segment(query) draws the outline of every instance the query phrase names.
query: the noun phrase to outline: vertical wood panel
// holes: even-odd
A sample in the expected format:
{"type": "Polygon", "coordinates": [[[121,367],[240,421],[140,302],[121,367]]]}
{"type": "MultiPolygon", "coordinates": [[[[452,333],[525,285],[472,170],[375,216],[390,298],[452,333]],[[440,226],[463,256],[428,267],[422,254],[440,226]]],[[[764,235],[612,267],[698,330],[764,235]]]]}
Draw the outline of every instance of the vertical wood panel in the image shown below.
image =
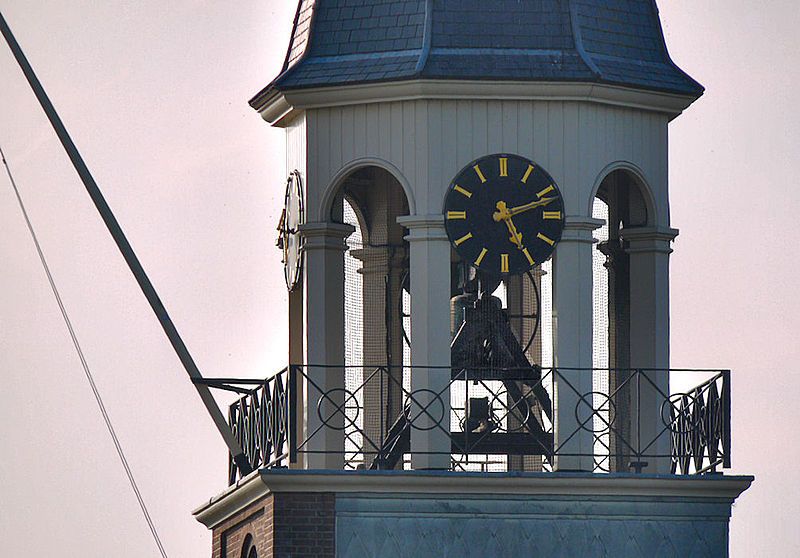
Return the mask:
{"type": "Polygon", "coordinates": [[[443,101],[429,101],[427,115],[428,115],[427,124],[428,152],[429,161],[428,186],[429,213],[439,213],[441,206],[439,193],[442,189],[441,185],[444,179],[443,166],[443,152],[444,136],[443,101]]]}
{"type": "Polygon", "coordinates": [[[361,156],[369,151],[368,149],[366,125],[367,126],[367,105],[357,105],[353,107],[353,123],[354,135],[353,139],[354,143],[354,151],[357,156],[361,156]]]}
{"type": "Polygon", "coordinates": [[[417,195],[418,213],[427,214],[431,212],[429,196],[429,156],[428,133],[427,134],[429,105],[428,101],[415,101],[414,106],[415,111],[414,118],[416,134],[415,133],[414,156],[415,184],[417,195]]]}
{"type": "Polygon", "coordinates": [[[330,146],[331,155],[330,159],[331,167],[331,172],[336,172],[343,167],[342,148],[343,139],[342,136],[342,109],[339,107],[333,107],[330,112],[330,116],[331,136],[332,140],[330,146]]]}
{"type": "Polygon", "coordinates": [[[579,172],[579,168],[581,157],[581,130],[579,130],[579,107],[577,103],[562,103],[563,115],[563,177],[564,183],[574,190],[576,203],[579,204],[573,209],[580,214],[585,214],[585,208],[589,206],[588,199],[591,186],[584,182],[579,172]]]}
{"type": "Polygon", "coordinates": [[[370,104],[365,107],[365,129],[366,145],[365,150],[373,151],[376,155],[380,156],[380,140],[381,130],[379,104],[370,104]]]}
{"type": "Polygon", "coordinates": [[[390,128],[386,133],[389,137],[391,146],[390,149],[389,160],[399,168],[403,168],[405,164],[403,153],[403,144],[405,132],[403,124],[403,108],[402,103],[398,102],[391,103],[389,124],[390,128]]]}
{"type": "Polygon", "coordinates": [[[487,101],[487,134],[488,148],[485,154],[502,151],[503,129],[503,116],[502,103],[499,101],[487,101]]]}
{"type": "Polygon", "coordinates": [[[487,105],[485,101],[475,101],[472,105],[472,150],[474,155],[488,153],[488,124],[487,105]]]}
{"type": "Polygon", "coordinates": [[[378,105],[378,114],[376,120],[376,129],[379,136],[378,141],[380,157],[384,159],[391,159],[391,136],[393,135],[391,125],[391,104],[387,103],[382,103],[378,105]]]}
{"type": "MultiPolygon", "coordinates": [[[[416,154],[416,110],[415,103],[411,102],[405,102],[402,104],[403,118],[403,167],[404,171],[416,193],[421,192],[416,171],[416,162],[415,158],[416,154]]],[[[420,197],[417,193],[416,197],[420,197]]]]}
{"type": "Polygon", "coordinates": [[[502,105],[502,137],[500,151],[508,153],[519,154],[518,146],[519,144],[518,137],[518,120],[519,110],[517,101],[505,101],[502,105]]]}
{"type": "Polygon", "coordinates": [[[356,132],[354,126],[354,111],[353,107],[345,107],[341,109],[341,116],[342,120],[341,124],[342,128],[341,142],[342,164],[345,165],[355,158],[355,136],[356,132]]]}
{"type": "Polygon", "coordinates": [[[459,158],[458,117],[458,103],[454,102],[445,102],[442,108],[443,115],[442,120],[441,147],[442,159],[440,163],[441,173],[441,181],[438,185],[437,191],[434,196],[434,201],[438,195],[438,204],[433,207],[442,207],[445,194],[450,182],[461,167],[458,162],[459,158]]]}
{"type": "Polygon", "coordinates": [[[533,134],[533,103],[529,102],[520,102],[519,106],[517,134],[517,149],[520,155],[530,159],[534,159],[534,152],[533,145],[534,141],[533,134]]]}
{"type": "Polygon", "coordinates": [[[456,146],[455,160],[450,163],[451,168],[455,169],[454,176],[468,162],[472,159],[472,102],[462,100],[456,102],[456,122],[454,142],[456,146]]]}
{"type": "Polygon", "coordinates": [[[533,148],[534,162],[538,165],[548,166],[549,162],[549,145],[547,133],[548,129],[548,107],[549,103],[545,102],[533,103],[533,148]]]}

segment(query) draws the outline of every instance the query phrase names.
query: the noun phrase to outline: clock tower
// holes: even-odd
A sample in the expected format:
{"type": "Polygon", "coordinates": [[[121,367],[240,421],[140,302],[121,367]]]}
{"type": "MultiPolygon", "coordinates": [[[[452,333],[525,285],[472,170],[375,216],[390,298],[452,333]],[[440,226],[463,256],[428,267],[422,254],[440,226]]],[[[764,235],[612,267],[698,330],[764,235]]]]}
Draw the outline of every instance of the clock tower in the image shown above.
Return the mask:
{"type": "Polygon", "coordinates": [[[300,0],[282,72],[249,102],[265,121],[286,131],[288,177],[277,245],[283,252],[289,299],[287,366],[231,406],[230,421],[256,471],[242,479],[232,462],[228,490],[194,512],[214,533],[214,556],[324,556],[567,555],[574,556],[726,556],[731,503],[753,479],[720,474],[730,466],[730,371],[669,369],[669,257],[678,231],[671,226],[668,175],[668,125],[703,94],[703,88],[674,64],[667,52],[654,0],[527,0],[508,2],[425,0],[300,0]]]}

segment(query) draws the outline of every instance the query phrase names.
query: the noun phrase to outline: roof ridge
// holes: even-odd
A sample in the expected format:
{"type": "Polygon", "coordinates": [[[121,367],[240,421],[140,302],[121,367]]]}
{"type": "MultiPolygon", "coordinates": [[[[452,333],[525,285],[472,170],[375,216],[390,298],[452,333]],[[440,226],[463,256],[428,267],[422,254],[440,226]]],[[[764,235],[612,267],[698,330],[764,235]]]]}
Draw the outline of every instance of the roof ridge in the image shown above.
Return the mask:
{"type": "Polygon", "coordinates": [[[427,64],[431,49],[432,39],[433,0],[425,0],[425,20],[423,26],[423,38],[422,49],[414,72],[418,75],[422,74],[427,64]]]}
{"type": "Polygon", "coordinates": [[[581,27],[578,21],[578,9],[575,0],[568,0],[569,6],[569,14],[575,48],[581,59],[586,65],[591,72],[598,80],[601,79],[601,72],[599,68],[593,61],[584,47],[582,38],[581,27]]]}
{"type": "Polygon", "coordinates": [[[302,7],[303,3],[303,0],[298,0],[297,8],[295,14],[293,22],[291,35],[285,58],[282,67],[281,74],[287,70],[292,50],[296,40],[296,35],[298,22],[302,7]]]}

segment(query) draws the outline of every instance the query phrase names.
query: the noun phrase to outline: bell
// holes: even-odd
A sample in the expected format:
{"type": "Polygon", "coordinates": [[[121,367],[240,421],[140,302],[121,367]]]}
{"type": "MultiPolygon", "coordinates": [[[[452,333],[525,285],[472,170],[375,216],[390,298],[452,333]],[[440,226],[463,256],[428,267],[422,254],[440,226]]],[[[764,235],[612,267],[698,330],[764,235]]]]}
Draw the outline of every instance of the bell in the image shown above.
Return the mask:
{"type": "Polygon", "coordinates": [[[468,402],[467,410],[466,431],[475,433],[490,432],[496,429],[497,425],[492,419],[492,410],[487,396],[480,398],[470,398],[468,402]]]}

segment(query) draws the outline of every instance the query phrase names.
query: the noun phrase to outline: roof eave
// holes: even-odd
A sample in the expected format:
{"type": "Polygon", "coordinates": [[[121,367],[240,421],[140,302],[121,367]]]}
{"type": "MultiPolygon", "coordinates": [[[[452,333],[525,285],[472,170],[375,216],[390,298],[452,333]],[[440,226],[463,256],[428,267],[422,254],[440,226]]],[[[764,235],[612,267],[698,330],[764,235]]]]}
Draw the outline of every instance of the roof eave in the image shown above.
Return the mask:
{"type": "Polygon", "coordinates": [[[253,99],[250,104],[271,126],[284,127],[297,112],[310,109],[361,104],[429,99],[448,100],[539,100],[585,102],[639,109],[666,114],[671,119],[677,117],[700,96],[635,88],[600,82],[515,81],[406,79],[402,81],[389,81],[320,87],[290,88],[268,87],[253,99]]]}

